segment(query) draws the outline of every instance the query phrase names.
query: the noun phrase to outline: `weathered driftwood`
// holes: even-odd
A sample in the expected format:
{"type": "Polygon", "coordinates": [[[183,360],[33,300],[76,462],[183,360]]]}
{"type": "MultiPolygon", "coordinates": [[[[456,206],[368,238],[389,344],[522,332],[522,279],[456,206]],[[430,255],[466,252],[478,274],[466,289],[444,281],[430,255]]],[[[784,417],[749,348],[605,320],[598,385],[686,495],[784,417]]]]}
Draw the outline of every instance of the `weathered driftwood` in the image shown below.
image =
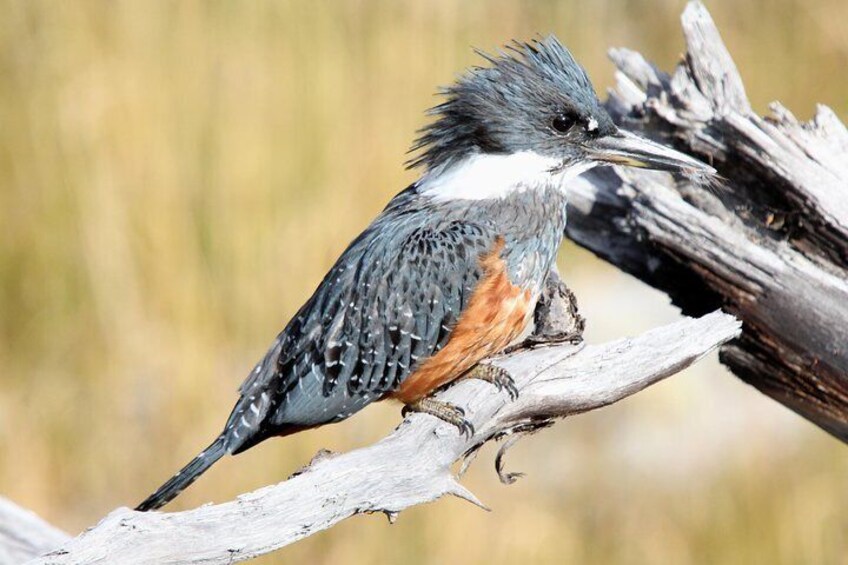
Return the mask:
{"type": "MultiPolygon", "coordinates": [[[[308,467],[283,483],[240,496],[236,501],[175,513],[141,513],[122,508],[114,511],[96,526],[32,563],[51,564],[124,563],[231,563],[264,554],[325,529],[355,514],[384,512],[392,519],[403,509],[451,494],[483,506],[459,481],[451,467],[489,440],[511,436],[503,445],[510,446],[510,439],[546,426],[554,419],[609,405],[675,373],[739,334],[740,324],[734,317],[717,311],[698,319],[685,319],[634,338],[600,345],[569,344],[525,350],[492,361],[511,372],[521,395],[512,401],[505,392],[495,393],[489,383],[466,379],[438,395],[463,407],[477,431],[471,438],[459,435],[456,429],[427,415],[412,414],[391,434],[377,444],[343,454],[327,454],[316,458],[308,467]]],[[[500,453],[497,462],[502,480],[510,483],[516,475],[502,473],[500,453]]]]}
{"type": "Polygon", "coordinates": [[[727,180],[725,188],[701,186],[658,173],[603,170],[575,183],[569,210],[568,237],[620,268],[667,293],[690,316],[722,307],[744,320],[743,337],[722,348],[721,358],[738,376],[845,441],[848,441],[848,131],[831,110],[821,105],[811,123],[800,123],[782,105],[772,104],[773,117],[763,119],[752,112],[738,72],[704,6],[693,1],[681,18],[689,52],[671,76],[659,71],[637,53],[617,48],[610,53],[618,69],[616,86],[606,104],[619,124],[711,162],[727,180]]]}
{"type": "Polygon", "coordinates": [[[0,564],[14,564],[21,563],[35,556],[54,549],[69,539],[68,535],[44,521],[33,513],[16,505],[7,499],[0,497],[0,564]]]}

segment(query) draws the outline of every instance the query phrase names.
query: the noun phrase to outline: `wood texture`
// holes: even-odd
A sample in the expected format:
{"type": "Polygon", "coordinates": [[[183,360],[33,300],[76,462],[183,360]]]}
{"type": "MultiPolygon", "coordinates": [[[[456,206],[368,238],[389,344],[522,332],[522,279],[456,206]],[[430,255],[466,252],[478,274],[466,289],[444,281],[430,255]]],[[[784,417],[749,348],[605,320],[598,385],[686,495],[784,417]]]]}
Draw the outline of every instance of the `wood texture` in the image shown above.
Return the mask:
{"type": "Polygon", "coordinates": [[[14,564],[21,563],[33,557],[56,548],[70,539],[68,535],[44,521],[33,513],[0,496],[0,564],[14,564]]]}
{"type": "MultiPolygon", "coordinates": [[[[482,506],[475,496],[459,483],[451,467],[490,440],[527,433],[549,425],[551,420],[605,406],[635,393],[687,367],[724,342],[740,334],[740,323],[730,315],[716,312],[698,319],[685,319],[636,337],[599,345],[566,344],[523,351],[493,361],[513,374],[521,396],[511,402],[505,392],[497,393],[490,384],[473,380],[462,381],[437,396],[462,407],[477,430],[472,437],[460,436],[454,427],[424,414],[411,414],[392,434],[376,444],[343,454],[321,454],[305,469],[285,482],[242,495],[235,501],[174,513],[144,513],[118,508],[91,529],[44,556],[31,561],[38,564],[147,563],[225,564],[248,559],[283,547],[358,514],[384,512],[393,520],[401,510],[452,494],[482,506]]],[[[515,475],[502,473],[503,480],[510,482],[515,475]]],[[[499,471],[504,460],[498,455],[499,471]]]]}
{"type": "Polygon", "coordinates": [[[803,124],[778,103],[772,104],[770,117],[764,119],[751,111],[742,80],[705,7],[692,1],[681,18],[689,52],[671,75],[661,72],[636,52],[615,48],[610,54],[618,69],[616,86],[606,103],[618,124],[711,162],[727,180],[724,187],[698,185],[660,173],[602,170],[576,181],[570,200],[568,237],[622,269],[670,295],[688,316],[722,307],[744,320],[743,336],[722,349],[721,358],[738,376],[843,440],[848,442],[848,131],[830,109],[820,105],[813,120],[803,124]]]}

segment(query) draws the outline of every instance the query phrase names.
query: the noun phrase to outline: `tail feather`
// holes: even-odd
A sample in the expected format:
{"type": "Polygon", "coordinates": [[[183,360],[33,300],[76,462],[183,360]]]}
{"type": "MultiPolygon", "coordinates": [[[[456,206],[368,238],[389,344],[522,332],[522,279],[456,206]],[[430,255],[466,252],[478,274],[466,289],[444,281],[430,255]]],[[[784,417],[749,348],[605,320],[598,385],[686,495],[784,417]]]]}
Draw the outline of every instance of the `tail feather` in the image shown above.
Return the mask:
{"type": "Polygon", "coordinates": [[[217,461],[227,453],[224,435],[218,437],[218,438],[176,474],[140,504],[136,507],[136,511],[145,511],[156,510],[169,502],[190,485],[202,474],[217,461]]]}

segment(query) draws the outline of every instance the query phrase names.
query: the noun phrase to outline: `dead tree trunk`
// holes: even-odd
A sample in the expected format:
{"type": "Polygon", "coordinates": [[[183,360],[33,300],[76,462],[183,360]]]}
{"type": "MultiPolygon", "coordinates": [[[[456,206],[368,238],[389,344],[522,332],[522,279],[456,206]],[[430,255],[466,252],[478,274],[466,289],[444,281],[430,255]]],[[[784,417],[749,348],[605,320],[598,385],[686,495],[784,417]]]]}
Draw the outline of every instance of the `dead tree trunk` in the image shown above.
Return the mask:
{"type": "Polygon", "coordinates": [[[820,105],[812,122],[802,123],[780,104],[772,104],[773,117],[761,118],[751,110],[740,76],[705,7],[693,1],[681,18],[688,52],[672,75],[661,72],[637,53],[622,49],[611,50],[611,57],[618,68],[616,85],[605,104],[619,124],[712,163],[727,180],[725,188],[699,186],[658,173],[603,170],[577,182],[570,202],[568,237],[611,263],[666,293],[690,316],[721,307],[743,320],[743,336],[722,348],[721,359],[739,377],[843,440],[848,442],[848,131],[829,108],[820,105]]]}

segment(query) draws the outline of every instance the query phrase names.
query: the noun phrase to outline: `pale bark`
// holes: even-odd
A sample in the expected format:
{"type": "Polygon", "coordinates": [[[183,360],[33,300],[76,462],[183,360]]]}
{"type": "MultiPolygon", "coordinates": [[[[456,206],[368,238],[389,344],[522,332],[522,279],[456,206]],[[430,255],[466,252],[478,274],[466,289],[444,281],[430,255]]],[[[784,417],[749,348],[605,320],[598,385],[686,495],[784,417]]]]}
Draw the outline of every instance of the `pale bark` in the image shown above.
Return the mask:
{"type": "Polygon", "coordinates": [[[54,549],[69,539],[68,535],[47,523],[30,511],[22,508],[6,498],[0,497],[0,564],[13,564],[20,563],[37,555],[54,549]]]}

